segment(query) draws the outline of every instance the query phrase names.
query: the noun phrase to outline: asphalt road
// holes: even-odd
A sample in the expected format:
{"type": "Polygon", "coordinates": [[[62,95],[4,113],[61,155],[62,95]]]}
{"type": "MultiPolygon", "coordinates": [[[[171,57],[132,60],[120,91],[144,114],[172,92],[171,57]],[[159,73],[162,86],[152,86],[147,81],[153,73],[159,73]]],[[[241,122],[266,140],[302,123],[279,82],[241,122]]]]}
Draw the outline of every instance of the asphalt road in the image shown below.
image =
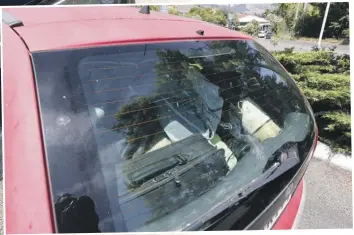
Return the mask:
{"type": "Polygon", "coordinates": [[[305,174],[305,183],[304,206],[299,218],[297,229],[338,229],[353,228],[352,190],[352,172],[333,166],[322,160],[320,160],[313,158],[305,174]]]}
{"type": "MultiPolygon", "coordinates": [[[[286,49],[284,48],[289,48],[294,47],[295,51],[310,51],[313,46],[317,45],[317,42],[300,40],[283,40],[279,41],[277,45],[275,46],[272,44],[270,39],[258,39],[256,40],[268,50],[271,51],[280,51],[286,49]]],[[[342,54],[350,54],[349,45],[338,45],[330,43],[322,42],[322,47],[328,48],[334,45],[336,45],[337,48],[336,48],[335,52],[342,54]]]]}

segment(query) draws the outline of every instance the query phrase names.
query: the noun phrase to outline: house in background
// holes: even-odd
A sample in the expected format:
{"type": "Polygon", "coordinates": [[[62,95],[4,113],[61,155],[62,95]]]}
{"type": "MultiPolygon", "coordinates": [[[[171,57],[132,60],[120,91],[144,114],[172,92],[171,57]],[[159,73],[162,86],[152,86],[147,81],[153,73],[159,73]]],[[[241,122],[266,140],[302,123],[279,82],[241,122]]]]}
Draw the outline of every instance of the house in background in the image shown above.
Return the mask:
{"type": "Polygon", "coordinates": [[[270,26],[270,22],[264,18],[252,15],[239,14],[239,28],[242,28],[247,26],[247,24],[252,23],[250,22],[255,21],[259,23],[260,27],[260,31],[266,31],[268,30],[270,26]]]}

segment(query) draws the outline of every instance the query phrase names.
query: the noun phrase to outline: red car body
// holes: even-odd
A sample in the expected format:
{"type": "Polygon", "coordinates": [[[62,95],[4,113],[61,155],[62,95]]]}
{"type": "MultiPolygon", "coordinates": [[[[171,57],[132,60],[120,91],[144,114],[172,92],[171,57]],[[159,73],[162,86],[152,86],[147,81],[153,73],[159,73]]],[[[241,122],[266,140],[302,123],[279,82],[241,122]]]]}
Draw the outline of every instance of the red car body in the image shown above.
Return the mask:
{"type": "MultiPolygon", "coordinates": [[[[5,199],[6,233],[55,233],[55,221],[50,191],[50,185],[45,154],[35,80],[30,53],[34,52],[63,49],[86,48],[84,47],[156,42],[177,41],[195,39],[241,39],[252,40],[250,36],[215,25],[162,13],[140,14],[136,7],[82,7],[78,8],[70,7],[52,7],[48,8],[18,8],[5,10],[24,24],[20,27],[11,27],[3,22],[3,96],[4,136],[5,186],[5,199]],[[205,31],[205,35],[199,35],[195,33],[201,26],[205,31]]],[[[272,229],[291,229],[299,208],[304,184],[300,183],[294,195],[272,229]]]]}

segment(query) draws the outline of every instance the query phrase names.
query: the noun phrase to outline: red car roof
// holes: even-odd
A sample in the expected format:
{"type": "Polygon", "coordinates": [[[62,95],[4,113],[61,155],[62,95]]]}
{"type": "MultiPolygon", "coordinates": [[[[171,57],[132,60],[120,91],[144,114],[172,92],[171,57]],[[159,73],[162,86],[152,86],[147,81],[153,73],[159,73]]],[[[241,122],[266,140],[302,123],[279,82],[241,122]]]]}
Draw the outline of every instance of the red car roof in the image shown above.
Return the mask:
{"type": "Polygon", "coordinates": [[[121,43],[133,43],[153,41],[165,41],[195,39],[228,39],[232,38],[243,39],[250,39],[250,36],[212,24],[187,18],[171,15],[164,13],[151,11],[151,14],[140,14],[138,8],[132,7],[111,6],[85,7],[69,7],[15,8],[4,10],[23,22],[24,26],[14,28],[17,32],[25,41],[30,51],[37,51],[72,48],[121,43]],[[204,30],[204,35],[197,35],[196,30],[204,30]]]}

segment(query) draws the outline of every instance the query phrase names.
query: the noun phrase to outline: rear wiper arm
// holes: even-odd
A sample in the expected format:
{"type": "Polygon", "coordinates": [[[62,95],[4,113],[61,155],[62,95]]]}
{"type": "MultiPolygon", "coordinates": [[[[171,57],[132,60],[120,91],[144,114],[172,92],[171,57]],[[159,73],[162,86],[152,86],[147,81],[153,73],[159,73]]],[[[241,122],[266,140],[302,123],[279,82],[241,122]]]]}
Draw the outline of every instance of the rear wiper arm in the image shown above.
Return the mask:
{"type": "Polygon", "coordinates": [[[247,196],[254,191],[259,188],[265,185],[268,181],[267,179],[281,166],[281,163],[277,161],[271,165],[263,174],[253,180],[240,190],[239,195],[243,198],[247,196]]]}
{"type": "MultiPolygon", "coordinates": [[[[253,180],[248,184],[244,187],[237,191],[235,196],[230,195],[232,196],[226,201],[238,204],[239,201],[247,197],[248,195],[256,190],[266,184],[268,180],[267,179],[272,176],[272,175],[281,165],[282,164],[278,161],[277,161],[271,165],[263,174],[253,180]]],[[[198,229],[202,226],[203,222],[200,221],[205,221],[213,216],[214,216],[226,208],[220,205],[224,204],[225,203],[221,203],[213,209],[212,210],[211,212],[207,213],[194,222],[183,228],[182,230],[194,231],[198,229]],[[218,210],[215,209],[218,208],[218,210]]]]}

